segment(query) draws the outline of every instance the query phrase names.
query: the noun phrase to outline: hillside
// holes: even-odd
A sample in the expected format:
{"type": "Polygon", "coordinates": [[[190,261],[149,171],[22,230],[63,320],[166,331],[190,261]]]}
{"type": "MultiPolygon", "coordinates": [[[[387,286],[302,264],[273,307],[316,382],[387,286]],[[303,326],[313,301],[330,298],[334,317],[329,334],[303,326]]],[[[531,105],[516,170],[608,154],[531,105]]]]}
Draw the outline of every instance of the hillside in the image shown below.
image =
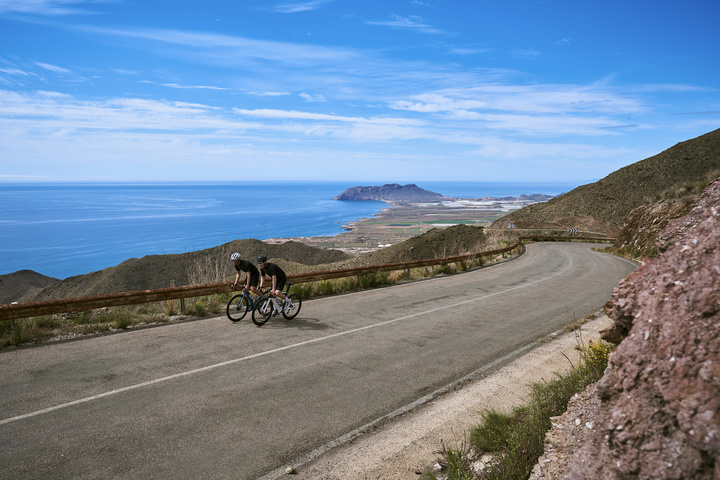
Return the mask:
{"type": "Polygon", "coordinates": [[[63,280],[51,279],[47,281],[44,289],[27,284],[27,293],[22,294],[25,290],[25,279],[43,276],[32,271],[19,276],[21,272],[0,276],[0,283],[14,285],[13,291],[7,289],[5,304],[14,301],[31,301],[105,294],[117,292],[152,289],[183,285],[213,283],[231,279],[235,272],[229,258],[232,252],[240,252],[244,258],[254,261],[259,254],[264,253],[273,261],[278,263],[289,273],[342,268],[434,258],[462,254],[482,249],[486,241],[483,228],[464,225],[459,225],[441,229],[435,229],[396,245],[357,257],[353,257],[338,250],[315,248],[293,241],[277,244],[270,244],[254,239],[236,240],[220,246],[204,250],[180,254],[155,255],[129,259],[117,266],[63,280]]]}
{"type": "MultiPolygon", "coordinates": [[[[61,281],[56,281],[42,290],[30,289],[20,298],[8,297],[7,301],[30,301],[104,294],[119,292],[163,288],[173,286],[219,282],[233,277],[235,273],[230,257],[232,252],[240,252],[244,258],[254,261],[259,254],[265,253],[272,259],[303,265],[315,265],[336,262],[350,258],[348,254],[335,250],[310,247],[298,242],[289,242],[279,245],[268,244],[254,239],[245,239],[230,242],[220,246],[198,251],[180,254],[151,255],[140,258],[131,258],[118,265],[84,275],[74,276],[61,281]]],[[[22,284],[18,282],[15,294],[24,290],[22,284]]],[[[0,281],[9,281],[10,275],[0,276],[0,281]]]]}
{"type": "Polygon", "coordinates": [[[40,274],[31,270],[21,270],[10,274],[0,275],[0,304],[5,304],[17,301],[22,297],[32,295],[49,286],[60,281],[60,280],[40,274]]]}
{"type": "Polygon", "coordinates": [[[334,267],[345,268],[390,263],[403,262],[445,257],[480,251],[491,248],[487,244],[487,238],[483,227],[465,225],[461,224],[445,228],[434,228],[423,234],[411,238],[403,242],[344,261],[334,267]]]}
{"type": "Polygon", "coordinates": [[[633,209],[652,201],[674,186],[685,183],[708,182],[713,172],[720,170],[720,129],[678,144],[656,155],[618,170],[597,182],[582,186],[542,204],[531,205],[504,217],[493,224],[493,228],[503,228],[512,220],[517,228],[577,228],[581,230],[601,232],[617,235],[633,209]]]}

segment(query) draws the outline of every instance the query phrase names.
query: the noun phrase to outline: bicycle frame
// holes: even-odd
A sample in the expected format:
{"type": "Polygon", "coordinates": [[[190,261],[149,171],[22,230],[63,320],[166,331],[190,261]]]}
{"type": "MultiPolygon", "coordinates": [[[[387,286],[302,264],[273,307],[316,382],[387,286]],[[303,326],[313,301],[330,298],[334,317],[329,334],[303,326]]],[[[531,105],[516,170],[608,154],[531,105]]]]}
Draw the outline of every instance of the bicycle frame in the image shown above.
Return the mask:
{"type": "Polygon", "coordinates": [[[263,296],[257,300],[255,306],[252,310],[252,320],[257,326],[261,326],[268,321],[271,316],[275,316],[281,313],[284,318],[289,320],[295,317],[299,312],[302,302],[301,298],[296,294],[290,294],[289,291],[293,283],[287,283],[282,292],[290,301],[289,306],[287,306],[274,296],[268,296],[269,288],[265,287],[262,289],[263,296]]]}

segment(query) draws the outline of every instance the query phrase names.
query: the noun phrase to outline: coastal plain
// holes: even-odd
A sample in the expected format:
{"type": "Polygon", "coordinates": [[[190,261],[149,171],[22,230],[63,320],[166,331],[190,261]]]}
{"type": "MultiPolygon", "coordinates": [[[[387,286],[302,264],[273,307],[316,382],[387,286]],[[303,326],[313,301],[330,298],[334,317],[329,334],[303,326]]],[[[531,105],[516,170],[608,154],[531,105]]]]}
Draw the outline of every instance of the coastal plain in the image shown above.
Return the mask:
{"type": "Polygon", "coordinates": [[[292,240],[314,247],[336,249],[356,255],[373,251],[383,247],[393,245],[427,232],[435,228],[444,228],[460,224],[488,227],[496,220],[513,211],[539,201],[518,198],[508,199],[482,198],[472,199],[446,198],[440,201],[430,203],[388,202],[388,206],[376,215],[369,218],[364,218],[341,226],[345,231],[334,236],[300,237],[266,239],[265,243],[278,244],[292,240]]]}

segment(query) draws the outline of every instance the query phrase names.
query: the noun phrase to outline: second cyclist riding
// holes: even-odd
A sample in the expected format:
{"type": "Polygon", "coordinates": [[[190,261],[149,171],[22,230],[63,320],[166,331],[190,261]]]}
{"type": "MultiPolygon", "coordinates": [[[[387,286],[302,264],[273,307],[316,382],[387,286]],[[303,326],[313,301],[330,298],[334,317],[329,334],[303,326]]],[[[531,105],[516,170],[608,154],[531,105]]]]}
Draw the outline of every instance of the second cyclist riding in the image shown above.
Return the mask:
{"type": "Polygon", "coordinates": [[[295,318],[301,309],[302,303],[301,297],[295,293],[290,294],[289,290],[293,283],[287,283],[283,292],[287,298],[285,301],[279,299],[273,296],[269,296],[264,292],[263,296],[257,299],[252,310],[252,322],[258,326],[262,326],[273,316],[280,314],[287,320],[295,318]]]}

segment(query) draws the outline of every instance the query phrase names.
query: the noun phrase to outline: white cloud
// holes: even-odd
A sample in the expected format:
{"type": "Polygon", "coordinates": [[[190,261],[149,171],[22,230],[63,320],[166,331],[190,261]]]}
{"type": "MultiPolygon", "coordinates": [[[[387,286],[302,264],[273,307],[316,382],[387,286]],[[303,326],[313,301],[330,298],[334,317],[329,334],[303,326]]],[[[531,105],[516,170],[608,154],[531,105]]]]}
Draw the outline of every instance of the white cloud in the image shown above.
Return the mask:
{"type": "Polygon", "coordinates": [[[326,102],[326,100],[323,95],[318,94],[314,95],[312,95],[305,93],[300,93],[299,96],[309,102],[326,102]]]}
{"type": "Polygon", "coordinates": [[[451,55],[465,56],[466,55],[477,55],[489,52],[491,50],[487,48],[473,47],[453,47],[447,52],[451,55]]]}
{"type": "Polygon", "coordinates": [[[378,21],[367,21],[366,23],[370,25],[386,26],[392,28],[414,30],[422,33],[433,34],[445,34],[447,33],[433,26],[425,23],[422,17],[413,15],[406,17],[402,17],[394,14],[390,20],[378,21]]]}
{"type": "Polygon", "coordinates": [[[314,1],[300,2],[286,3],[275,6],[272,10],[279,13],[296,13],[316,10],[324,5],[335,0],[316,0],[314,1]]]}
{"type": "Polygon", "coordinates": [[[0,73],[4,73],[9,75],[22,76],[26,76],[35,75],[35,74],[20,69],[14,68],[0,68],[0,73]]]}
{"type": "Polygon", "coordinates": [[[55,73],[69,74],[72,73],[68,70],[64,68],[57,66],[41,62],[35,62],[35,64],[42,68],[55,73]]]}
{"type": "Polygon", "coordinates": [[[191,62],[229,66],[236,70],[250,66],[254,67],[264,62],[269,62],[287,66],[290,65],[308,68],[319,65],[328,65],[358,60],[364,56],[351,49],[326,47],[278,41],[261,40],[250,38],[201,32],[155,29],[119,29],[81,26],[73,28],[95,34],[142,40],[142,49],[156,49],[160,54],[178,56],[191,62]],[[181,46],[180,50],[168,50],[167,45],[181,46]]]}
{"type": "MultiPolygon", "coordinates": [[[[162,86],[173,88],[182,89],[199,89],[220,90],[227,90],[226,88],[213,86],[205,86],[201,85],[193,86],[174,84],[170,83],[172,84],[162,84],[162,86]]],[[[152,82],[147,82],[150,83],[154,83],[152,82]]]]}
{"type": "Polygon", "coordinates": [[[511,51],[512,55],[517,58],[521,58],[532,59],[540,56],[540,52],[536,50],[530,49],[516,49],[511,51]]]}
{"type": "Polygon", "coordinates": [[[384,117],[351,117],[338,115],[313,113],[309,112],[269,109],[261,109],[251,110],[235,108],[233,111],[240,115],[261,118],[289,119],[321,121],[362,123],[367,124],[390,125],[419,126],[425,124],[422,121],[413,119],[384,117]]]}
{"type": "Polygon", "coordinates": [[[291,93],[289,92],[275,92],[271,91],[263,92],[258,92],[252,91],[250,92],[246,92],[250,95],[261,96],[261,97],[266,96],[271,97],[284,96],[291,95],[291,93]]]}
{"type": "Polygon", "coordinates": [[[109,1],[107,0],[13,0],[0,0],[0,15],[6,13],[13,13],[54,16],[82,14],[93,13],[85,8],[76,8],[76,5],[92,3],[97,3],[100,1],[109,1]]]}
{"type": "Polygon", "coordinates": [[[488,84],[482,86],[444,90],[433,93],[415,95],[408,98],[389,102],[390,108],[420,112],[442,112],[453,115],[457,112],[474,111],[498,111],[512,113],[561,115],[574,113],[631,114],[645,113],[647,109],[640,101],[629,94],[623,94],[599,85],[514,85],[488,84]]]}

